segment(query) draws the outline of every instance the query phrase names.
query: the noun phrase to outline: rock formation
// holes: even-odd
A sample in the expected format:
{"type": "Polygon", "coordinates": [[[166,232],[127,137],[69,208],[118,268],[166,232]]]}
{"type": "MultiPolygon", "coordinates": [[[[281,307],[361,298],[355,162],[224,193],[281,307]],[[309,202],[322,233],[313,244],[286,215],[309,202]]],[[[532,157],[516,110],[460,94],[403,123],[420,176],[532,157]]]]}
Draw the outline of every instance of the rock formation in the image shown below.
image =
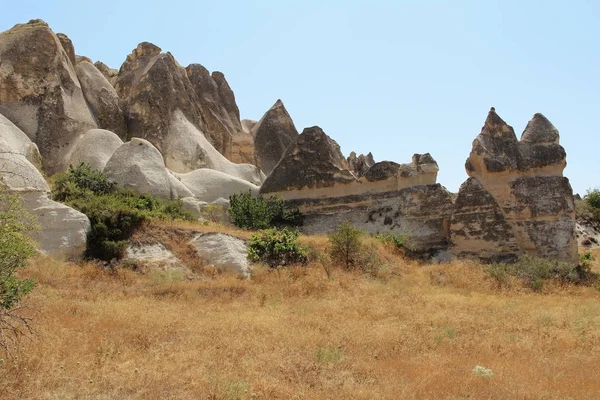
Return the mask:
{"type": "Polygon", "coordinates": [[[103,171],[108,161],[119,147],[123,145],[123,141],[114,133],[107,130],[99,129],[92,129],[80,138],[70,156],[70,160],[69,164],[74,167],[79,165],[85,163],[98,170],[103,171]]]}
{"type": "Polygon", "coordinates": [[[298,136],[298,133],[291,118],[281,100],[278,100],[265,114],[258,123],[253,126],[252,131],[254,138],[254,144],[256,160],[256,165],[268,176],[275,167],[285,153],[287,148],[294,143],[298,136]]]}
{"type": "Polygon", "coordinates": [[[441,185],[435,183],[438,169],[437,164],[429,154],[413,156],[413,163],[399,164],[387,161],[374,164],[363,177],[358,177],[350,170],[347,159],[343,157],[338,144],[324,133],[318,126],[305,129],[262,185],[261,193],[280,196],[292,204],[298,206],[305,215],[304,231],[308,233],[329,233],[346,219],[358,228],[374,233],[393,232],[399,234],[408,233],[411,237],[411,247],[415,253],[434,253],[447,248],[449,241],[449,225],[453,207],[450,195],[441,185]]]}
{"type": "Polygon", "coordinates": [[[375,163],[373,156],[370,152],[367,155],[361,154],[358,157],[355,152],[351,152],[347,160],[350,169],[354,172],[356,176],[360,177],[364,175],[375,163]]]}
{"type": "Polygon", "coordinates": [[[577,263],[577,244],[575,230],[575,210],[572,190],[568,180],[561,175],[566,163],[566,153],[559,143],[559,131],[541,114],[535,114],[518,141],[514,131],[492,109],[489,113],[481,132],[474,141],[471,153],[466,163],[466,171],[471,178],[460,189],[451,229],[457,255],[477,254],[482,258],[513,258],[524,253],[577,263]],[[486,247],[485,254],[481,254],[482,246],[486,247]]]}
{"type": "Polygon", "coordinates": [[[6,118],[0,114],[0,180],[10,190],[19,194],[23,200],[23,208],[35,217],[40,230],[33,235],[33,239],[39,244],[39,249],[48,254],[70,257],[77,257],[82,255],[86,245],[87,234],[90,229],[90,222],[85,215],[65,205],[53,201],[48,198],[49,186],[35,165],[39,160],[39,154],[35,145],[20,129],[6,118]]]}
{"type": "Polygon", "coordinates": [[[244,241],[238,238],[222,233],[199,234],[190,242],[196,249],[200,258],[212,265],[219,271],[236,273],[242,276],[249,277],[250,273],[249,263],[247,259],[248,250],[244,241]]]}
{"type": "Polygon", "coordinates": [[[115,133],[123,140],[127,140],[127,129],[123,112],[120,107],[119,102],[119,98],[114,88],[111,84],[91,62],[83,61],[76,65],[76,71],[86,100],[100,128],[108,130],[115,133]]]}
{"type": "Polygon", "coordinates": [[[187,70],[181,67],[170,53],[161,53],[161,49],[151,43],[141,43],[127,58],[120,70],[115,85],[117,92],[126,105],[127,126],[130,135],[148,140],[162,153],[167,167],[176,172],[183,173],[202,168],[211,168],[248,181],[258,183],[262,182],[262,176],[255,166],[246,164],[234,164],[223,155],[231,151],[231,135],[228,129],[242,129],[232,93],[221,74],[213,74],[212,78],[205,69],[198,65],[191,65],[187,70]]]}
{"type": "Polygon", "coordinates": [[[65,157],[74,145],[77,138],[97,125],[87,105],[72,62],[71,49],[64,50],[63,44],[69,45],[64,36],[62,40],[51,31],[47,24],[40,20],[33,20],[28,23],[18,25],[7,31],[0,33],[0,57],[2,64],[0,71],[0,112],[22,130],[38,147],[43,158],[46,171],[51,174],[66,168],[68,163],[65,157]]]}
{"type": "Polygon", "coordinates": [[[94,63],[94,65],[98,70],[106,79],[110,84],[114,86],[116,80],[118,75],[118,70],[108,67],[107,65],[100,61],[98,61],[94,63]]]}
{"type": "Polygon", "coordinates": [[[131,189],[138,193],[149,194],[161,198],[170,199],[176,197],[171,184],[171,180],[166,168],[162,157],[159,151],[149,142],[143,139],[133,138],[131,141],[124,144],[119,147],[108,161],[104,169],[104,173],[120,187],[131,189]]]}
{"type": "Polygon", "coordinates": [[[226,174],[219,171],[208,169],[200,169],[184,174],[177,174],[180,180],[192,193],[198,200],[210,202],[220,198],[229,198],[230,195],[249,191],[256,195],[260,191],[258,186],[254,185],[249,182],[226,174]]]}

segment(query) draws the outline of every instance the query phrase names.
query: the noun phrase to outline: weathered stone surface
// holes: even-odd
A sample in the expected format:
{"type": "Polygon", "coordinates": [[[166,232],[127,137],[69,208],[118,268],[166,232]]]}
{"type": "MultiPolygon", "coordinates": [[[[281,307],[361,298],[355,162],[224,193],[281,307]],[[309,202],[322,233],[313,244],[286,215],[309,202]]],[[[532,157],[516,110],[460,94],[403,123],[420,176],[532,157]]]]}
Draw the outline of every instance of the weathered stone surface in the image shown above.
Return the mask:
{"type": "Polygon", "coordinates": [[[73,66],[75,66],[77,63],[74,47],[73,43],[72,42],[68,36],[62,33],[57,33],[56,35],[58,38],[62,46],[73,66]]]}
{"type": "Polygon", "coordinates": [[[85,56],[75,55],[75,59],[76,63],[75,65],[76,65],[82,62],[86,62],[93,63],[93,62],[90,58],[85,56]]]}
{"type": "Polygon", "coordinates": [[[380,162],[375,164],[359,179],[350,169],[348,162],[341,153],[339,145],[318,127],[312,127],[304,130],[293,145],[289,147],[281,161],[267,178],[261,187],[261,193],[267,193],[277,195],[287,200],[337,197],[394,191],[413,186],[435,184],[438,170],[437,164],[430,155],[414,155],[412,163],[400,164],[389,161],[380,162]]]}
{"type": "Polygon", "coordinates": [[[173,192],[169,175],[165,167],[163,159],[159,151],[149,142],[138,138],[134,138],[130,141],[120,146],[114,153],[105,166],[104,171],[110,179],[116,182],[119,187],[129,188],[138,193],[150,194],[160,198],[170,199],[176,197],[173,192]]]}
{"type": "Polygon", "coordinates": [[[247,278],[250,274],[250,267],[247,258],[247,254],[248,250],[245,242],[238,238],[221,233],[209,233],[207,234],[201,234],[192,239],[190,243],[196,248],[198,255],[208,263],[213,265],[216,269],[222,272],[232,272],[247,278]]]}
{"type": "Polygon", "coordinates": [[[235,97],[223,74],[219,72],[213,72],[212,76],[206,68],[199,64],[191,64],[186,68],[186,72],[194,90],[198,100],[198,104],[204,125],[204,132],[214,146],[222,154],[231,160],[233,134],[242,131],[238,108],[235,102],[235,97]]]}
{"type": "Polygon", "coordinates": [[[186,276],[192,276],[191,270],[186,266],[168,249],[162,243],[135,243],[130,245],[125,249],[125,254],[122,261],[127,263],[134,264],[139,267],[147,267],[154,270],[183,273],[186,276]]]}
{"type": "Polygon", "coordinates": [[[115,133],[123,140],[127,140],[127,131],[124,114],[119,105],[119,98],[114,88],[111,84],[98,70],[94,65],[86,61],[77,64],[76,71],[86,100],[100,128],[108,130],[115,133]]]}
{"type": "Polygon", "coordinates": [[[2,62],[0,68],[0,112],[22,130],[40,149],[46,171],[51,174],[66,168],[68,163],[65,158],[80,135],[97,126],[87,105],[72,63],[60,40],[50,29],[47,24],[40,20],[33,20],[28,23],[18,25],[7,31],[0,33],[0,58],[2,62]]]}
{"type": "MultiPolygon", "coordinates": [[[[304,130],[293,145],[288,148],[281,161],[266,179],[261,188],[261,193],[287,192],[305,189],[316,189],[331,188],[338,184],[348,184],[357,180],[355,176],[349,171],[346,159],[342,155],[339,145],[323,132],[321,128],[315,126],[304,130]]],[[[258,125],[257,135],[260,133],[260,121],[258,125]]]]}
{"type": "Polygon", "coordinates": [[[512,227],[506,220],[494,198],[474,178],[470,178],[462,184],[455,202],[455,206],[451,221],[450,233],[455,249],[454,254],[460,257],[478,258],[486,262],[493,262],[512,261],[523,253],[516,240],[512,227]]]}
{"type": "Polygon", "coordinates": [[[367,155],[361,154],[358,157],[355,152],[351,152],[347,160],[350,169],[356,176],[360,177],[364,175],[375,163],[372,153],[368,153],[367,155]]]}
{"type": "Polygon", "coordinates": [[[100,61],[98,61],[94,63],[94,65],[98,70],[107,80],[110,84],[114,86],[116,80],[118,75],[119,70],[112,68],[108,67],[107,65],[100,61]]]}
{"type": "Polygon", "coordinates": [[[184,174],[179,174],[178,177],[181,181],[193,194],[197,199],[202,201],[211,202],[219,198],[229,198],[230,195],[249,191],[258,195],[259,187],[247,181],[226,174],[222,172],[210,169],[200,169],[184,174]]]}
{"type": "Polygon", "coordinates": [[[4,159],[11,153],[23,156],[38,169],[41,169],[42,161],[38,148],[21,130],[8,119],[1,114],[0,115],[0,158],[4,159]]]}
{"type": "Polygon", "coordinates": [[[26,135],[7,119],[0,114],[0,180],[10,190],[19,194],[23,200],[23,208],[35,217],[40,229],[32,236],[39,245],[39,249],[49,254],[72,257],[81,256],[85,249],[87,233],[91,230],[88,218],[83,214],[65,205],[53,201],[48,198],[49,188],[44,178],[36,167],[29,159],[38,160],[35,146],[26,135]]]}
{"type": "Polygon", "coordinates": [[[77,258],[82,256],[86,248],[87,235],[91,228],[89,220],[86,215],[65,205],[49,199],[46,192],[40,191],[20,190],[23,200],[23,208],[34,216],[40,229],[31,236],[38,244],[38,249],[49,255],[70,258],[77,258]]]}
{"type": "Polygon", "coordinates": [[[268,176],[281,159],[288,148],[295,142],[298,137],[298,133],[290,116],[280,99],[276,102],[253,128],[254,143],[256,159],[256,163],[264,173],[268,176]]]}
{"type": "Polygon", "coordinates": [[[375,234],[393,232],[397,234],[407,234],[409,238],[409,246],[413,254],[432,255],[447,248],[449,243],[449,228],[453,205],[449,192],[437,183],[429,185],[418,185],[391,191],[318,199],[301,199],[289,201],[290,205],[297,205],[305,215],[303,231],[310,234],[319,234],[333,232],[342,222],[347,221],[362,230],[375,234]]]}
{"type": "Polygon", "coordinates": [[[428,254],[444,250],[448,246],[450,219],[453,207],[449,192],[435,182],[437,174],[437,164],[430,155],[414,155],[412,163],[400,164],[388,161],[376,163],[360,179],[349,169],[349,163],[342,155],[338,144],[330,138],[318,127],[304,129],[295,143],[286,152],[283,158],[268,177],[261,188],[261,193],[278,195],[293,205],[298,206],[305,216],[303,230],[308,233],[329,233],[346,220],[359,228],[372,233],[394,232],[400,234],[407,233],[411,238],[411,247],[415,253],[428,254]]]}
{"type": "Polygon", "coordinates": [[[242,130],[239,121],[225,120],[236,113],[224,106],[219,109],[222,96],[226,96],[223,81],[220,86],[208,75],[208,82],[212,82],[212,93],[204,93],[201,86],[207,82],[198,82],[204,70],[199,66],[192,66],[187,71],[178,64],[170,53],[161,53],[160,48],[149,43],[142,43],[128,56],[119,73],[115,86],[119,95],[127,105],[126,110],[129,135],[137,135],[155,145],[164,156],[166,166],[174,172],[183,173],[202,168],[212,168],[233,176],[253,182],[260,183],[263,178],[259,170],[253,165],[232,163],[223,154],[228,146],[230,152],[231,142],[231,135],[224,139],[221,135],[225,130],[208,132],[208,139],[205,135],[207,128],[214,127],[218,121],[224,129],[225,122],[236,125],[236,129],[242,130]],[[203,110],[214,111],[212,122],[208,125],[204,123],[203,110]],[[206,104],[199,99],[196,89],[200,91],[206,104]],[[192,76],[194,84],[189,80],[188,73],[192,76]],[[210,138],[213,134],[212,144],[210,138]],[[208,102],[207,98],[214,102],[208,102]]]}
{"type": "Polygon", "coordinates": [[[75,167],[82,163],[86,163],[99,171],[103,171],[108,161],[119,147],[123,145],[123,141],[114,133],[110,131],[101,129],[92,129],[79,139],[71,155],[69,164],[75,167]]]}
{"type": "MultiPolygon", "coordinates": [[[[474,141],[471,153],[466,163],[467,172],[487,192],[497,205],[506,223],[510,227],[519,249],[504,246],[501,241],[497,242],[498,250],[493,254],[487,254],[486,257],[505,257],[512,251],[515,257],[524,252],[533,255],[577,263],[577,243],[575,231],[575,210],[572,190],[567,178],[562,177],[562,172],[566,164],[566,153],[559,143],[558,130],[541,114],[535,114],[523,133],[522,138],[518,141],[512,128],[505,123],[492,108],[481,132],[474,141]]],[[[468,251],[468,247],[476,247],[481,235],[490,235],[494,233],[492,225],[487,225],[488,232],[477,233],[455,240],[455,251],[459,253],[468,251]]],[[[472,181],[461,188],[458,197],[463,198],[474,190],[472,181]]],[[[483,210],[479,218],[483,219],[492,218],[489,210],[483,210]]],[[[459,214],[463,211],[456,207],[459,214]]],[[[503,238],[512,240],[508,235],[503,238]]]]}

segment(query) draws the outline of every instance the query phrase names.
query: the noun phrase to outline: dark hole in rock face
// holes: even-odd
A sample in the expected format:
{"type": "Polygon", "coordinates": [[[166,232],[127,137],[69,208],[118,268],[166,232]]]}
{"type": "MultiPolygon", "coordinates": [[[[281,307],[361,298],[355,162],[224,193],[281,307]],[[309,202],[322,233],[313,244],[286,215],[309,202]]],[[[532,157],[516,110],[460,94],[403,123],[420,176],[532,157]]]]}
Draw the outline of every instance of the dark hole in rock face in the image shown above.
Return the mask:
{"type": "Polygon", "coordinates": [[[384,225],[391,225],[393,222],[392,218],[388,216],[386,216],[384,220],[384,225]]]}

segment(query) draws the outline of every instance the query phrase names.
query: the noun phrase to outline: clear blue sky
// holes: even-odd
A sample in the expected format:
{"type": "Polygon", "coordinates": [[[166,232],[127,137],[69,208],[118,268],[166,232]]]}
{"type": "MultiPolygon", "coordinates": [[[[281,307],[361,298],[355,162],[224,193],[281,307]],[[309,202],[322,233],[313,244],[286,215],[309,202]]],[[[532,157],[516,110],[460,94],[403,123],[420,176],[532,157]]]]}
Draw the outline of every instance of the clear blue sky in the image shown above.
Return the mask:
{"type": "Polygon", "coordinates": [[[183,66],[196,61],[209,69],[223,71],[234,91],[243,118],[258,119],[280,97],[300,130],[318,124],[341,145],[343,153],[372,151],[376,159],[409,162],[413,153],[430,152],[441,166],[438,181],[454,192],[465,179],[464,162],[491,106],[520,134],[535,112],[543,112],[561,132],[561,144],[566,148],[568,165],[565,171],[576,192],[584,193],[587,188],[600,186],[600,134],[597,119],[600,108],[600,1],[309,1],[192,1],[93,1],[3,0],[0,15],[0,31],[33,18],[44,18],[56,32],[66,33],[74,42],[76,53],[118,68],[138,42],[149,41],[172,53],[183,66]]]}

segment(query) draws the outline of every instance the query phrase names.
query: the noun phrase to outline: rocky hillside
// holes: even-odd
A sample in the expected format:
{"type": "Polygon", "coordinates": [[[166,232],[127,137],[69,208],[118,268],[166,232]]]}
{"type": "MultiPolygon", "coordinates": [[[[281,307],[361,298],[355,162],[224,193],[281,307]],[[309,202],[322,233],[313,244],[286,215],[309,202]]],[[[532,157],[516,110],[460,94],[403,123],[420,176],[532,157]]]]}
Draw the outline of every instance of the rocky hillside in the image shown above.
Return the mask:
{"type": "Polygon", "coordinates": [[[456,198],[437,182],[438,165],[430,154],[415,154],[410,163],[375,162],[372,154],[343,156],[337,143],[318,127],[305,128],[300,134],[280,99],[257,121],[241,120],[234,93],[222,72],[210,72],[200,64],[181,66],[173,55],[148,42],[141,43],[128,55],[118,71],[77,53],[72,41],[64,34],[57,34],[42,20],[33,20],[0,33],[0,165],[7,187],[23,194],[26,208],[39,218],[41,228],[37,238],[43,251],[77,254],[84,245],[89,222],[83,214],[49,199],[46,178],[84,162],[106,174],[121,187],[167,199],[180,199],[190,209],[243,192],[277,195],[301,208],[307,218],[303,229],[308,233],[327,233],[345,220],[371,233],[391,232],[409,235],[413,253],[445,259],[453,256],[478,258],[485,261],[512,260],[525,253],[572,262],[578,261],[574,197],[568,179],[562,176],[567,154],[559,143],[559,131],[541,114],[535,114],[520,137],[491,109],[466,161],[467,178],[456,198]]]}

